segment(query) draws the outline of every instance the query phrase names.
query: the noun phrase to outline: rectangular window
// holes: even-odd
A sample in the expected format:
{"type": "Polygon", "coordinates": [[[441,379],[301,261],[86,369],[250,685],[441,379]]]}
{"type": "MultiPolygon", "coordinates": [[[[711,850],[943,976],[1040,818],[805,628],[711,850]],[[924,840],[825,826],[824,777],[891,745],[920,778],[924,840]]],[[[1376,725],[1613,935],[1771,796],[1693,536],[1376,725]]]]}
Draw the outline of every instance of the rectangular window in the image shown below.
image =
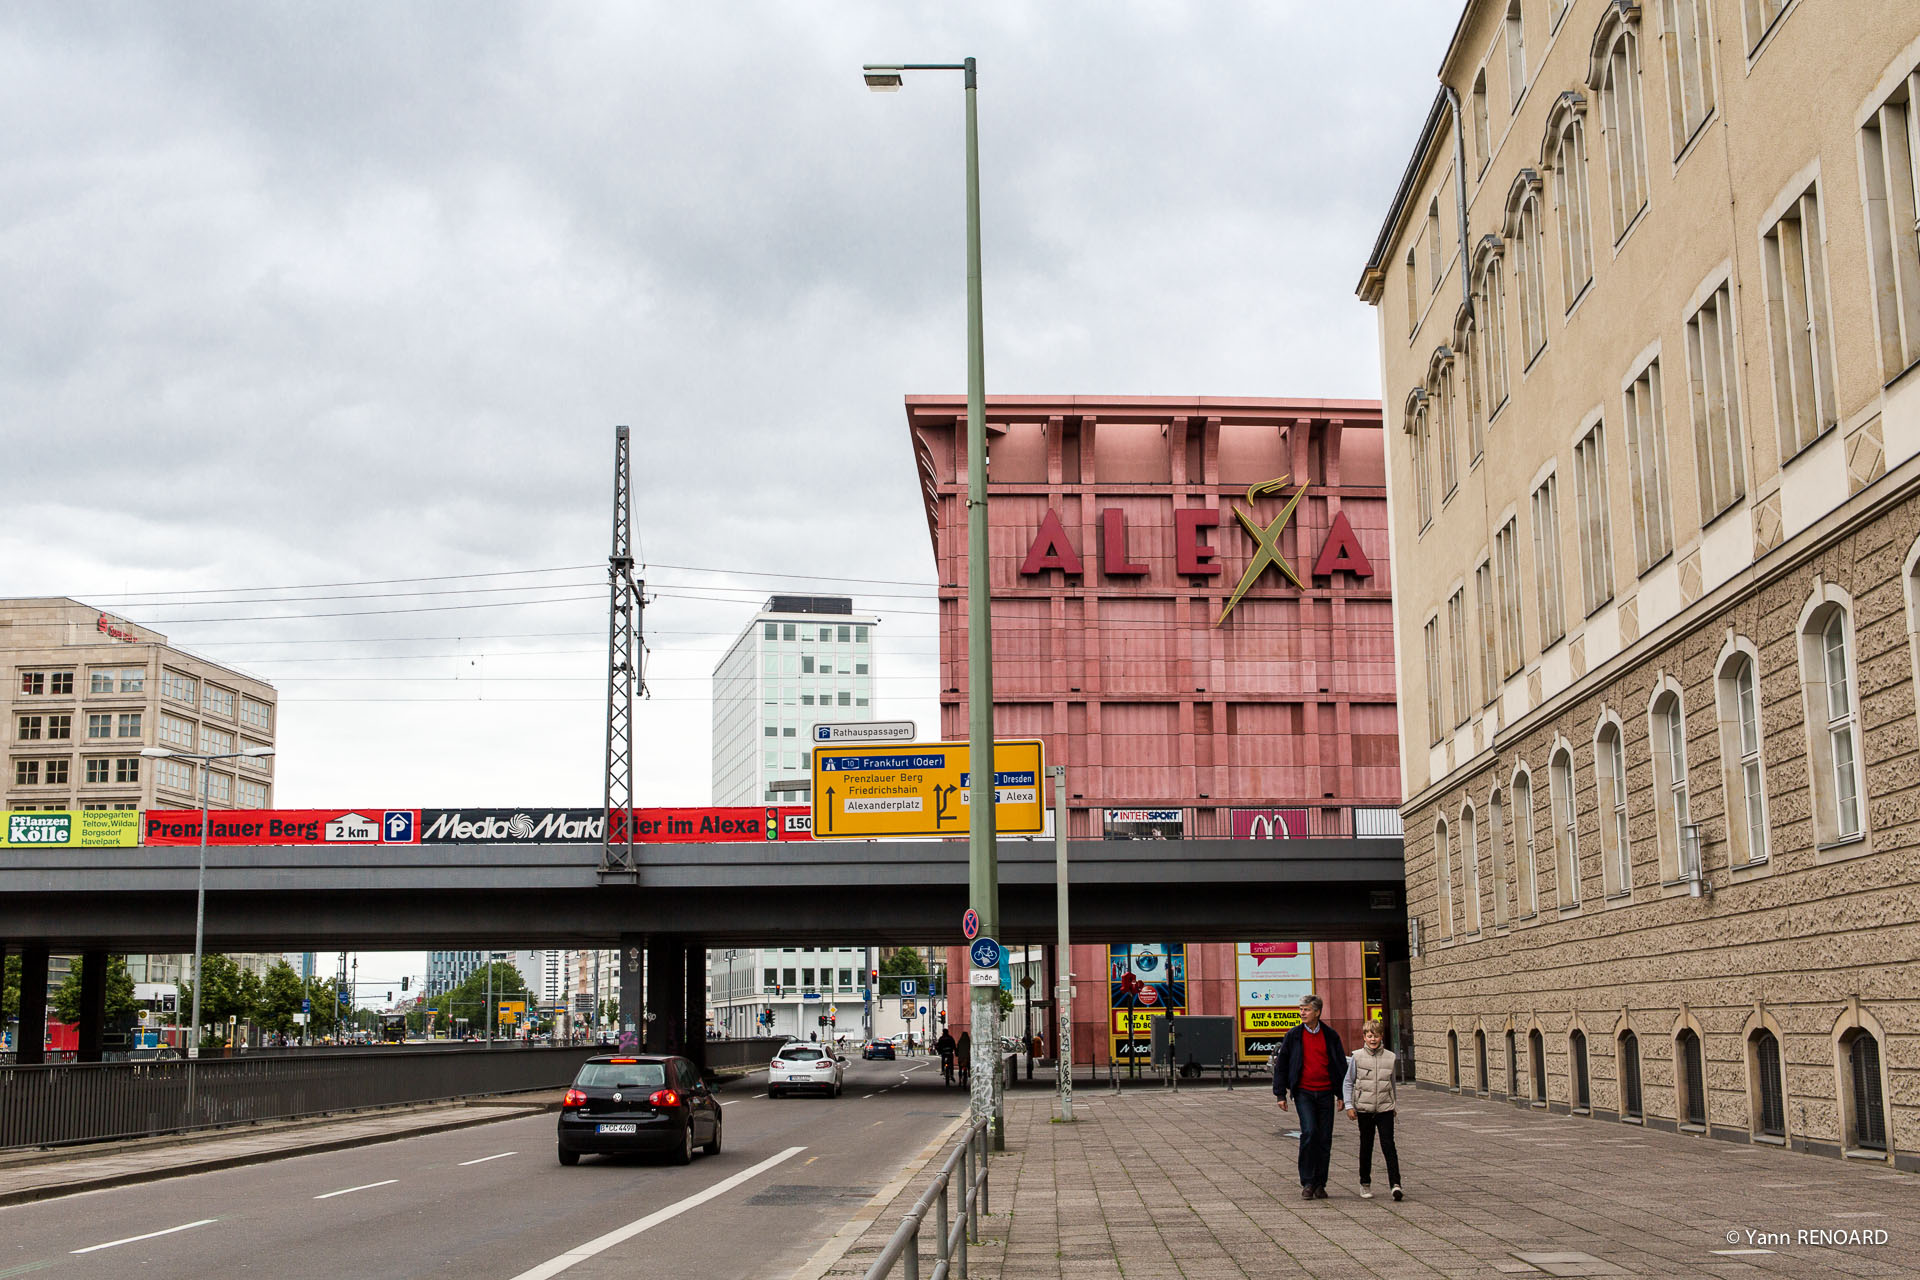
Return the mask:
{"type": "Polygon", "coordinates": [[[1638,569],[1643,574],[1672,551],[1672,527],[1660,368],[1657,358],[1630,384],[1623,396],[1630,488],[1638,569]]]}
{"type": "Polygon", "coordinates": [[[39,741],[44,737],[45,718],[39,715],[24,715],[17,718],[17,741],[39,741]]]}
{"type": "Polygon", "coordinates": [[[816,970],[812,968],[803,968],[801,972],[802,986],[807,989],[815,989],[817,985],[816,980],[816,970]]]}
{"type": "MultiPolygon", "coordinates": [[[[252,756],[243,758],[240,762],[240,766],[262,772],[271,772],[272,756],[252,756]]],[[[241,750],[250,750],[264,748],[268,744],[243,740],[240,744],[241,750]]]]}
{"type": "Polygon", "coordinates": [[[1690,402],[1696,449],[1696,460],[1702,525],[1706,524],[1744,496],[1744,459],[1738,399],[1739,368],[1729,287],[1723,284],[1687,322],[1690,402]]]}
{"type": "Polygon", "coordinates": [[[112,763],[108,758],[95,757],[85,760],[85,782],[92,784],[103,784],[111,781],[112,763]]]}
{"type": "Polygon", "coordinates": [[[1522,594],[1518,553],[1517,521],[1510,519],[1495,537],[1495,563],[1500,592],[1500,626],[1505,665],[1503,675],[1510,677],[1518,672],[1524,664],[1524,633],[1522,615],[1522,594]]]}
{"type": "Polygon", "coordinates": [[[869,628],[865,625],[857,625],[855,629],[857,644],[867,644],[869,641],[869,628]]]}
{"type": "Polygon", "coordinates": [[[1747,47],[1750,54],[1757,47],[1791,0],[1743,0],[1747,34],[1747,47]]]}
{"type": "Polygon", "coordinates": [[[1871,268],[1883,381],[1890,382],[1920,359],[1920,211],[1920,178],[1914,157],[1920,148],[1920,123],[1915,109],[1920,106],[1920,69],[1910,74],[1862,128],[1861,141],[1871,268]]]}
{"type": "Polygon", "coordinates": [[[847,706],[851,705],[851,699],[850,691],[837,692],[836,701],[837,706],[847,706]]]}
{"type": "Polygon", "coordinates": [[[21,695],[26,696],[50,696],[65,697],[73,695],[74,672],[70,671],[43,671],[23,671],[21,681],[21,695]]]}
{"type": "Polygon", "coordinates": [[[193,705],[197,699],[197,683],[190,675],[163,668],[161,676],[160,689],[163,697],[193,705]]]}
{"type": "Polygon", "coordinates": [[[854,674],[859,675],[865,675],[869,674],[869,664],[864,662],[854,664],[854,674]]]}
{"type": "Polygon", "coordinates": [[[773,641],[778,639],[778,624],[770,621],[763,624],[763,639],[773,641]]]}
{"type": "Polygon", "coordinates": [[[1763,236],[1763,266],[1767,293],[1775,409],[1783,462],[1800,452],[1835,423],[1837,414],[1831,357],[1830,320],[1826,297],[1826,272],[1817,188],[1809,188],[1763,236]]]}
{"type": "Polygon", "coordinates": [[[1495,597],[1491,561],[1480,563],[1476,571],[1476,595],[1479,617],[1477,644],[1481,660],[1481,678],[1484,701],[1490,706],[1499,696],[1501,679],[1495,597]]]}
{"type": "Polygon", "coordinates": [[[39,671],[26,671],[21,674],[20,692],[24,696],[40,696],[46,694],[46,673],[39,671]]]}
{"type": "Polygon", "coordinates": [[[1603,424],[1597,424],[1575,446],[1576,509],[1577,527],[1581,556],[1584,611],[1590,615],[1612,598],[1612,572],[1603,424]]]}
{"type": "Polygon", "coordinates": [[[237,784],[238,806],[242,808],[265,808],[267,803],[267,787],[258,781],[241,780],[237,784]]]}
{"type": "Polygon", "coordinates": [[[1423,629],[1424,656],[1427,687],[1427,708],[1430,743],[1437,746],[1442,740],[1444,725],[1439,623],[1437,618],[1427,620],[1423,629]]]}
{"type": "Polygon", "coordinates": [[[191,793],[193,788],[193,777],[192,768],[189,764],[175,760],[159,760],[156,769],[157,786],[175,791],[191,793]]]}
{"type": "Polygon", "coordinates": [[[848,968],[839,969],[839,984],[842,988],[851,989],[854,985],[852,969],[848,968]]]}
{"type": "Polygon", "coordinates": [[[1564,595],[1558,522],[1556,477],[1550,474],[1532,496],[1532,512],[1535,569],[1540,621],[1540,643],[1544,650],[1564,636],[1564,595]]]}
{"type": "Polygon", "coordinates": [[[240,702],[240,719],[243,724],[263,732],[271,731],[269,705],[254,699],[243,697],[240,702]]]}
{"type": "Polygon", "coordinates": [[[70,760],[64,759],[45,760],[43,772],[44,782],[48,785],[63,785],[69,782],[70,760]]]}
{"type": "Polygon", "coordinates": [[[805,674],[813,674],[815,670],[815,658],[811,655],[803,655],[801,658],[800,673],[805,674]]]}
{"type": "Polygon", "coordinates": [[[140,757],[121,757],[114,760],[114,782],[119,783],[138,783],[140,779],[140,757]]]}
{"type": "Polygon", "coordinates": [[[832,627],[821,626],[819,629],[818,637],[821,642],[830,642],[832,638],[832,627]]]}
{"type": "Polygon", "coordinates": [[[143,737],[142,713],[138,712],[119,713],[117,719],[116,736],[123,739],[132,738],[137,739],[143,737]]]}
{"type": "Polygon", "coordinates": [[[201,728],[201,753],[212,755],[222,755],[231,754],[234,749],[234,735],[229,732],[218,730],[204,724],[201,728]]]}
{"type": "Polygon", "coordinates": [[[233,777],[229,775],[209,770],[207,774],[207,791],[208,801],[213,804],[231,805],[233,777]]]}
{"type": "Polygon", "coordinates": [[[47,739],[52,740],[72,740],[72,715],[65,713],[47,715],[47,739]]]}
{"type": "Polygon", "coordinates": [[[838,642],[843,644],[851,642],[851,627],[846,625],[837,626],[837,636],[838,642]]]}
{"type": "Polygon", "coordinates": [[[774,968],[763,968],[763,986],[770,988],[779,984],[778,970],[774,968]]]}
{"type": "Polygon", "coordinates": [[[1685,149],[1715,106],[1709,39],[1710,33],[1706,0],[1665,0],[1665,21],[1661,37],[1666,60],[1672,151],[1676,157],[1685,149]]]}
{"type": "Polygon", "coordinates": [[[113,716],[109,714],[92,713],[88,715],[88,729],[87,736],[89,740],[110,739],[113,735],[113,716]]]}
{"type": "Polygon", "coordinates": [[[37,785],[40,780],[40,760],[16,760],[15,765],[15,785],[37,785]]]}
{"type": "Polygon", "coordinates": [[[219,688],[207,683],[203,688],[204,710],[208,713],[230,719],[234,718],[236,695],[231,691],[219,688]]]}
{"type": "Polygon", "coordinates": [[[783,985],[790,988],[797,986],[797,970],[794,968],[784,968],[782,981],[783,985]]]}
{"type": "Polygon", "coordinates": [[[1464,590],[1454,592],[1448,603],[1448,637],[1452,683],[1454,723],[1460,726],[1468,721],[1471,711],[1469,682],[1468,636],[1464,590]]]}
{"type": "Polygon", "coordinates": [[[194,743],[194,725],[189,721],[162,713],[158,716],[157,729],[158,739],[162,744],[190,751],[194,743]]]}

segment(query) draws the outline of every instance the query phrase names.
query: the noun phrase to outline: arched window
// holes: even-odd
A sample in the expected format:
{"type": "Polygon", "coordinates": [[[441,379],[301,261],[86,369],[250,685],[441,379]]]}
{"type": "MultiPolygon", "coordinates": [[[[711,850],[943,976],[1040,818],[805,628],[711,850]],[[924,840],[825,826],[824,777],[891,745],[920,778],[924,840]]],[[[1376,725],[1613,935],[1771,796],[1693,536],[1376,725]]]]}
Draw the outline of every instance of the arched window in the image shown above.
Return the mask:
{"type": "Polygon", "coordinates": [[[1409,335],[1417,331],[1422,313],[1418,285],[1415,250],[1410,246],[1405,259],[1406,300],[1408,312],[1409,335]]]}
{"type": "Polygon", "coordinates": [[[1603,888],[1610,897],[1631,891],[1631,849],[1628,823],[1626,769],[1621,731],[1617,723],[1605,720],[1597,733],[1595,743],[1596,785],[1601,812],[1603,888]]]}
{"type": "Polygon", "coordinates": [[[1465,428],[1469,468],[1479,461],[1483,452],[1482,414],[1480,380],[1476,370],[1478,334],[1473,316],[1464,307],[1455,327],[1453,347],[1459,372],[1461,399],[1460,416],[1465,428]]]}
{"type": "Polygon", "coordinates": [[[1518,910],[1523,918],[1533,918],[1538,913],[1538,892],[1534,816],[1530,774],[1523,769],[1515,775],[1512,788],[1514,803],[1513,833],[1518,910]]]}
{"type": "Polygon", "coordinates": [[[1443,817],[1436,823],[1435,836],[1437,890],[1441,905],[1442,938],[1451,939],[1454,932],[1455,906],[1452,873],[1452,859],[1449,828],[1443,817]]]}
{"type": "Polygon", "coordinates": [[[1816,841],[1823,846],[1860,837],[1866,830],[1860,784],[1862,770],[1849,618],[1844,598],[1828,587],[1825,597],[1805,614],[1801,630],[1802,665],[1811,753],[1816,841]]]}
{"type": "Polygon", "coordinates": [[[1471,94],[1472,125],[1479,175],[1484,175],[1491,158],[1491,141],[1485,68],[1476,75],[1471,94]]]}
{"type": "Polygon", "coordinates": [[[1443,279],[1444,260],[1441,230],[1439,201],[1436,197],[1430,200],[1426,223],[1427,235],[1429,243],[1429,291],[1437,291],[1443,279]]]}
{"type": "Polygon", "coordinates": [[[1490,420],[1508,400],[1509,374],[1507,359],[1508,342],[1505,289],[1500,256],[1492,251],[1485,259],[1480,278],[1477,307],[1485,322],[1481,359],[1482,381],[1486,394],[1487,415],[1490,420]]]}
{"type": "Polygon", "coordinates": [[[1549,162],[1553,174],[1555,202],[1559,213],[1559,246],[1561,259],[1564,309],[1570,310],[1592,280],[1591,222],[1584,120],[1584,99],[1571,92],[1562,95],[1556,108],[1559,118],[1549,162]]]}
{"type": "Polygon", "coordinates": [[[1520,0],[1510,0],[1505,20],[1506,58],[1511,108],[1516,110],[1527,84],[1524,17],[1520,0]]]}
{"type": "Polygon", "coordinates": [[[1684,710],[1678,691],[1657,692],[1649,716],[1650,743],[1654,775],[1661,883],[1672,884],[1696,878],[1700,869],[1691,863],[1698,850],[1685,839],[1690,819],[1684,710]]]}
{"type": "Polygon", "coordinates": [[[1663,29],[1662,36],[1667,74],[1672,152],[1676,157],[1685,149],[1714,108],[1715,94],[1711,63],[1709,19],[1706,0],[1663,0],[1663,29]]]}
{"type": "Polygon", "coordinates": [[[1676,1036],[1676,1079],[1680,1096],[1677,1100],[1680,1121],[1686,1125],[1704,1127],[1706,1123],[1706,1109],[1703,1056],[1699,1036],[1690,1028],[1682,1028],[1676,1036]]]}
{"type": "Polygon", "coordinates": [[[1570,1109],[1584,1113],[1590,1112],[1590,1088],[1586,1038],[1584,1032],[1576,1028],[1569,1033],[1569,1055],[1571,1095],[1570,1109]]]}
{"type": "Polygon", "coordinates": [[[1455,410],[1451,353],[1439,359],[1432,373],[1433,385],[1431,396],[1436,419],[1436,442],[1438,451],[1442,502],[1451,497],[1458,485],[1458,471],[1455,444],[1455,410]]]}
{"type": "Polygon", "coordinates": [[[1505,831],[1505,807],[1502,793],[1496,789],[1489,798],[1488,849],[1492,872],[1493,914],[1495,928],[1504,928],[1508,922],[1508,852],[1505,831]]]}
{"type": "MultiPolygon", "coordinates": [[[[1647,174],[1637,30],[1632,26],[1615,22],[1604,26],[1598,40],[1606,44],[1597,43],[1594,64],[1606,138],[1615,241],[1623,236],[1646,203],[1647,174]]],[[[1619,10],[1610,8],[1609,14],[1617,20],[1619,10]]]]}
{"type": "Polygon", "coordinates": [[[1577,841],[1577,810],[1576,781],[1571,753],[1563,748],[1552,759],[1550,765],[1550,792],[1556,853],[1558,862],[1557,905],[1561,911],[1576,909],[1580,904],[1579,863],[1577,841]]]}
{"type": "Polygon", "coordinates": [[[1518,1097],[1520,1088],[1519,1077],[1519,1062],[1516,1035],[1512,1028],[1505,1031],[1505,1045],[1507,1076],[1507,1094],[1510,1099],[1518,1097]]]}
{"type": "Polygon", "coordinates": [[[1623,1118],[1639,1119],[1643,1117],[1641,1068],[1637,1036],[1630,1029],[1620,1034],[1617,1046],[1621,1114],[1623,1118]]]}
{"type": "Polygon", "coordinates": [[[1424,530],[1432,522],[1433,506],[1431,483],[1431,445],[1427,401],[1424,392],[1418,392],[1418,398],[1410,407],[1410,433],[1412,444],[1413,485],[1415,493],[1420,529],[1424,530]]]}
{"type": "Polygon", "coordinates": [[[1528,1036],[1533,1093],[1532,1100],[1536,1105],[1544,1106],[1547,1100],[1547,1071],[1545,1057],[1543,1035],[1537,1027],[1530,1031],[1528,1036]]]}
{"type": "Polygon", "coordinates": [[[1754,1083],[1753,1096],[1754,1106],[1753,1125],[1756,1133],[1772,1137],[1785,1137],[1784,1085],[1779,1041],[1770,1029],[1763,1027],[1754,1031],[1749,1038],[1749,1066],[1754,1083]]]}
{"type": "Polygon", "coordinates": [[[1477,1092],[1484,1094],[1489,1092],[1488,1058],[1485,1033],[1483,1029],[1475,1029],[1476,1073],[1477,1092]]]}
{"type": "Polygon", "coordinates": [[[1545,265],[1540,201],[1537,192],[1529,187],[1520,198],[1514,215],[1515,269],[1525,364],[1530,364],[1547,342],[1544,290],[1545,265]]]}
{"type": "Polygon", "coordinates": [[[1458,1039],[1456,1031],[1449,1029],[1447,1033],[1448,1068],[1449,1072],[1448,1079],[1449,1087],[1455,1090],[1460,1089],[1460,1074],[1458,1048],[1458,1039]]]}
{"type": "Polygon", "coordinates": [[[1481,914],[1477,825],[1477,816],[1471,804],[1464,806],[1461,818],[1463,833],[1462,864],[1463,876],[1464,924],[1465,932],[1471,935],[1481,932],[1481,914]]]}
{"type": "Polygon", "coordinates": [[[1863,1028],[1856,1028],[1842,1039],[1843,1072],[1848,1094],[1848,1145],[1856,1149],[1885,1151],[1887,1143],[1879,1045],[1875,1035],[1863,1028]]]}
{"type": "Polygon", "coordinates": [[[1737,648],[1721,665],[1716,683],[1719,719],[1723,780],[1726,791],[1731,864],[1758,864],[1768,858],[1769,839],[1761,745],[1763,738],[1754,656],[1749,652],[1737,648]]]}

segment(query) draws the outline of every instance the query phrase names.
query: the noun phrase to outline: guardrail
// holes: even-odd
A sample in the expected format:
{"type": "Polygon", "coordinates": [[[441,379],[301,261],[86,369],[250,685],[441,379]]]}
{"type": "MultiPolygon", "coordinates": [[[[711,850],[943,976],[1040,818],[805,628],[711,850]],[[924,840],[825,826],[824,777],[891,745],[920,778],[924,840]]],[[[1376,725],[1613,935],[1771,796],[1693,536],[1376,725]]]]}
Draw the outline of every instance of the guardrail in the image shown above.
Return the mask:
{"type": "Polygon", "coordinates": [[[989,1166],[990,1116],[971,1121],[958,1145],[947,1157],[932,1185],[923,1193],[865,1274],[865,1280],[886,1280],[901,1263],[906,1280],[920,1280],[920,1235],[929,1209],[935,1211],[935,1261],[928,1280],[945,1280],[956,1275],[964,1279],[968,1274],[967,1245],[979,1242],[978,1220],[989,1212],[989,1166]],[[957,1222],[950,1208],[950,1192],[957,1169],[963,1186],[957,1222]]]}
{"type": "Polygon", "coordinates": [[[602,1050],[585,1046],[489,1052],[481,1047],[462,1051],[389,1049],[315,1056],[265,1056],[145,1063],[68,1063],[34,1066],[0,1066],[0,1149],[59,1146],[368,1108],[566,1086],[587,1057],[602,1050]]]}

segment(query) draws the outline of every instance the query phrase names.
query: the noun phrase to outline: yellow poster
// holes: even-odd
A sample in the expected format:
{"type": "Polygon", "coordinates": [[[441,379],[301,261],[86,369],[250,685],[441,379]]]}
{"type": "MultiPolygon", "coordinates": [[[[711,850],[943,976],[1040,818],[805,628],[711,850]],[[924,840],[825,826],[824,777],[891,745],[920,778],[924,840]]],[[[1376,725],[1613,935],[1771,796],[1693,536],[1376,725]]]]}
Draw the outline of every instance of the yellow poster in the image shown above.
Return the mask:
{"type": "Polygon", "coordinates": [[[1251,1033],[1283,1033],[1300,1023],[1301,1017],[1297,1008],[1243,1008],[1240,1010],[1242,1030],[1251,1033]]]}
{"type": "Polygon", "coordinates": [[[4,847],[14,848],[37,847],[133,847],[139,844],[140,816],[136,810],[83,810],[79,811],[9,811],[5,814],[4,847]]]}

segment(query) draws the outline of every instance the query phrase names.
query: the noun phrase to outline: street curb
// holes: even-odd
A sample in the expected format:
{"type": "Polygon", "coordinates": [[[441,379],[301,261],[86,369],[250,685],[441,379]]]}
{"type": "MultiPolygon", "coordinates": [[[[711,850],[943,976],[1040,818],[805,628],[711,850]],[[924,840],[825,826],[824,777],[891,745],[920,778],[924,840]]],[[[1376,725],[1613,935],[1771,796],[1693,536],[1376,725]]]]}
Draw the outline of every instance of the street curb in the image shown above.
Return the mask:
{"type": "Polygon", "coordinates": [[[554,1108],[531,1103],[526,1107],[487,1108],[506,1113],[473,1116],[397,1131],[369,1134],[163,1166],[95,1178],[0,1193],[0,1207],[44,1201],[82,1193],[240,1167],[308,1155],[326,1153],[483,1125],[547,1112],[554,1108]]]}
{"type": "Polygon", "coordinates": [[[923,1150],[910,1160],[894,1180],[880,1190],[807,1261],[791,1274],[790,1280],[822,1280],[851,1249],[887,1206],[935,1160],[944,1152],[953,1134],[971,1118],[964,1112],[942,1130],[923,1150]]]}

